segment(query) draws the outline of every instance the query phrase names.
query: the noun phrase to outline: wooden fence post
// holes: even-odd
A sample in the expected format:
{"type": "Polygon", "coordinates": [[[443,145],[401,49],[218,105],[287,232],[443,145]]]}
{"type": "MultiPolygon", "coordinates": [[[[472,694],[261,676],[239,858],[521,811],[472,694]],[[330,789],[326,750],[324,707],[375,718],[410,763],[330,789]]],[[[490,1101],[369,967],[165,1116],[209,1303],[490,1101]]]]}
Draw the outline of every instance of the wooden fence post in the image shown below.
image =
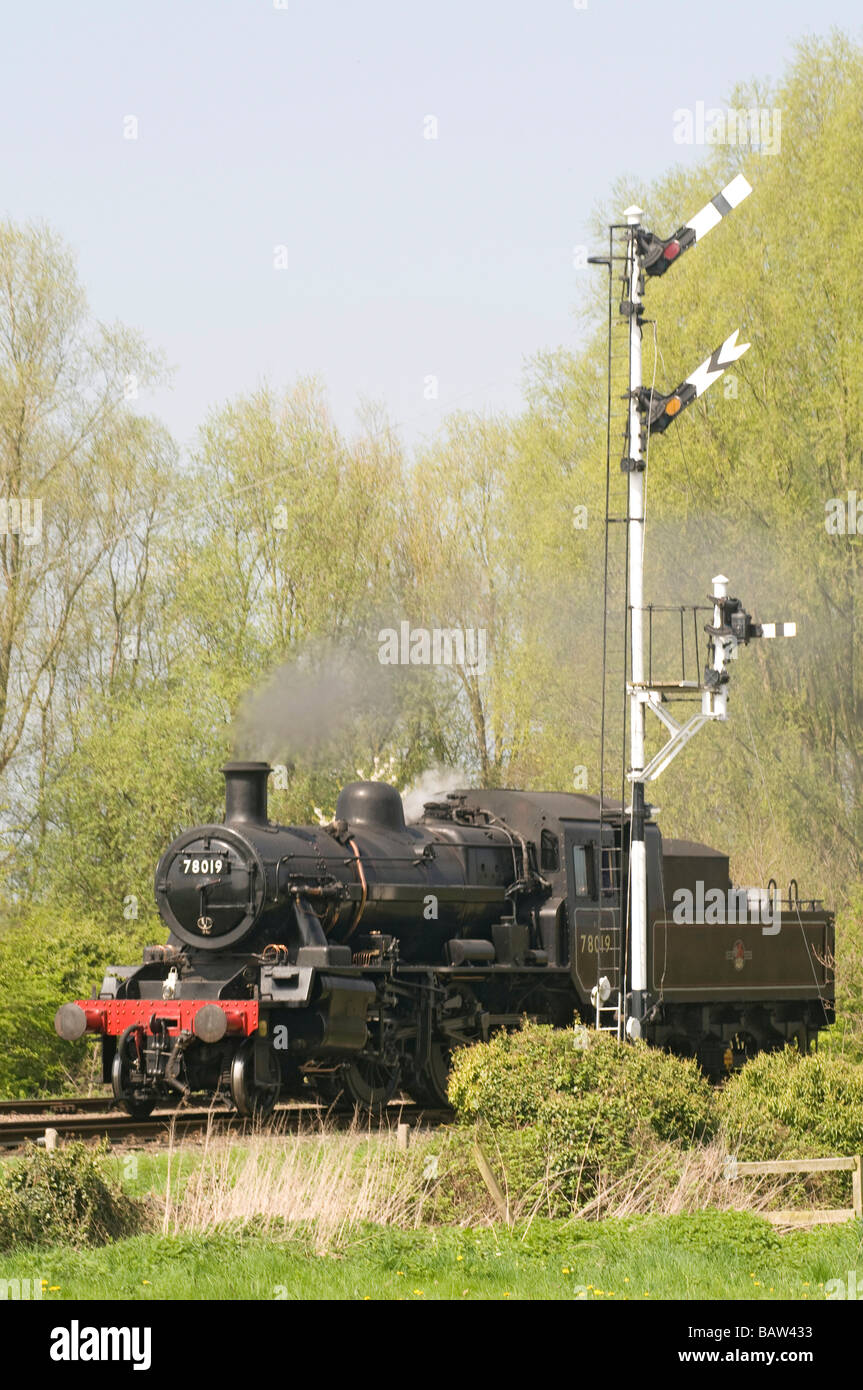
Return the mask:
{"type": "Polygon", "coordinates": [[[497,1181],[489,1163],[478,1141],[475,1141],[474,1147],[477,1164],[485,1185],[491,1196],[500,1215],[507,1225],[511,1225],[511,1218],[508,1202],[497,1181]]]}

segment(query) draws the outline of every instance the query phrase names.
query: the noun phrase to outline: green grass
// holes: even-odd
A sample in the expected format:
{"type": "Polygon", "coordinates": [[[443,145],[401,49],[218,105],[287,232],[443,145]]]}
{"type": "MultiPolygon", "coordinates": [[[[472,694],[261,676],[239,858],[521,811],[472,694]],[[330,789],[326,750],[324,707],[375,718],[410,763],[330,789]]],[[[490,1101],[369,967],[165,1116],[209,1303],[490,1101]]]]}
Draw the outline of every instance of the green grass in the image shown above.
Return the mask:
{"type": "MultiPolygon", "coordinates": [[[[269,1138],[216,1147],[210,1155],[217,1163],[222,1154],[230,1166],[223,1183],[249,1196],[229,1230],[209,1199],[183,1210],[180,1193],[207,1155],[203,1145],[185,1143],[169,1155],[165,1150],[113,1153],[104,1159],[106,1175],[118,1181],[130,1196],[146,1198],[146,1220],[159,1227],[170,1167],[173,1234],[164,1236],[154,1231],[82,1251],[58,1244],[11,1250],[0,1255],[0,1279],[45,1279],[45,1298],[57,1300],[289,1299],[294,1300],[560,1299],[627,1300],[814,1300],[825,1297],[825,1285],[863,1267],[863,1227],[860,1222],[781,1234],[753,1211],[702,1210],[694,1214],[622,1216],[600,1220],[522,1220],[513,1230],[484,1224],[481,1213],[465,1207],[465,1225],[426,1225],[410,1230],[421,1211],[409,1203],[390,1219],[381,1205],[359,1208],[356,1183],[369,1174],[381,1176],[384,1194],[400,1172],[391,1135],[337,1133],[305,1139],[269,1138]],[[295,1163],[289,1174],[303,1201],[287,1205],[277,1180],[282,1163],[295,1163]],[[322,1192],[326,1200],[313,1224],[308,1218],[322,1192]]],[[[411,1164],[422,1170],[425,1150],[418,1135],[409,1152],[411,1164]]],[[[445,1194],[454,1179],[444,1170],[439,1181],[445,1194]]]]}
{"type": "MultiPolygon", "coordinates": [[[[170,1169],[172,1187],[182,1189],[189,1177],[203,1163],[204,1147],[189,1143],[180,1144],[170,1155],[163,1147],[153,1151],[135,1150],[127,1153],[112,1151],[105,1156],[104,1165],[106,1174],[119,1183],[130,1196],[143,1197],[150,1195],[164,1196],[170,1169]]],[[[17,1162],[19,1154],[5,1153],[0,1156],[0,1170],[17,1162]]],[[[238,1160],[247,1151],[242,1144],[234,1144],[233,1150],[238,1160]]]]}
{"type": "MultiPolygon", "coordinates": [[[[151,1153],[138,1151],[125,1154],[110,1153],[105,1161],[105,1172],[118,1181],[129,1195],[136,1197],[144,1197],[152,1194],[161,1197],[165,1195],[169,1171],[173,1190],[181,1190],[191,1175],[200,1165],[204,1158],[204,1147],[183,1143],[170,1154],[164,1148],[151,1153]]],[[[234,1144],[232,1151],[238,1159],[246,1151],[241,1144],[234,1144]]]]}
{"type": "Polygon", "coordinates": [[[0,1278],[45,1278],[47,1298],[62,1299],[391,1299],[603,1299],[819,1299],[829,1279],[843,1278],[863,1260],[863,1234],[858,1223],[779,1236],[762,1218],[743,1213],[705,1213],[697,1215],[590,1222],[535,1221],[528,1230],[427,1228],[410,1232],[367,1226],[336,1254],[316,1255],[311,1234],[285,1233],[284,1239],[232,1233],[174,1237],[140,1236],[93,1250],[62,1248],[33,1249],[4,1255],[0,1278]]]}

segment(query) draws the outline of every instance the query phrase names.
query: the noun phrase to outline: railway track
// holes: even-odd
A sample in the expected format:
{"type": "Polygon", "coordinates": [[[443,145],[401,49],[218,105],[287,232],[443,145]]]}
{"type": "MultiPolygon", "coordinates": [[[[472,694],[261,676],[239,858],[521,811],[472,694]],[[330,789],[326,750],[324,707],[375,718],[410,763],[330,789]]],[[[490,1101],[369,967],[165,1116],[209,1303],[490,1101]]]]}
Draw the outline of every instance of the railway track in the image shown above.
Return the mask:
{"type": "MultiPolygon", "coordinates": [[[[321,1124],[343,1127],[353,1122],[355,1112],[346,1109],[336,1110],[310,1102],[288,1102],[277,1106],[264,1125],[225,1108],[195,1108],[178,1105],[155,1113],[145,1119],[136,1119],[116,1110],[115,1104],[104,1098],[81,1098],[92,1103],[69,1113],[69,1100],[58,1100],[37,1111],[32,1102],[0,1102],[0,1116],[11,1115],[10,1119],[0,1119],[0,1149],[15,1149],[44,1137],[47,1128],[56,1129],[58,1141],[107,1137],[112,1143],[132,1139],[166,1141],[171,1137],[179,1139],[208,1131],[249,1133],[263,1129],[278,1133],[290,1133],[321,1124]],[[28,1105],[26,1110],[9,1109],[19,1105],[28,1105]]],[[[412,1102],[392,1101],[381,1118],[370,1121],[372,1125],[395,1125],[401,1122],[435,1124],[451,1117],[450,1111],[423,1109],[412,1102]]]]}
{"type": "Polygon", "coordinates": [[[48,1114],[58,1114],[109,1113],[117,1110],[117,1103],[112,1097],[104,1096],[74,1097],[76,1096],[27,1099],[0,1100],[0,1123],[5,1116],[24,1115],[32,1115],[38,1117],[48,1114]]]}

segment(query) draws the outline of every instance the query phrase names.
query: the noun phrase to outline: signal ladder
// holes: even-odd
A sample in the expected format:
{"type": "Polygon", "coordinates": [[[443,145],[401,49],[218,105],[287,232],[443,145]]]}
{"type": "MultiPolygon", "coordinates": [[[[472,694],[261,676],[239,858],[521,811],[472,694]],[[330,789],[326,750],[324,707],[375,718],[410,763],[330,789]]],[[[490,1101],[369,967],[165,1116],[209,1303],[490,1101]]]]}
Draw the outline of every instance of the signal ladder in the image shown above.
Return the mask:
{"type": "MultiPolygon", "coordinates": [[[[598,952],[597,968],[598,978],[597,983],[591,991],[591,999],[595,1012],[595,1030],[614,1034],[619,1040],[623,1038],[624,1022],[624,1002],[623,991],[620,985],[622,967],[620,941],[620,926],[613,923],[607,930],[613,942],[610,948],[598,952]],[[617,989],[611,984],[612,979],[618,982],[617,989]]],[[[610,893],[615,901],[620,905],[622,880],[621,850],[619,845],[612,846],[604,845],[601,852],[602,888],[604,893],[610,893]]],[[[600,941],[604,933],[600,916],[599,933],[600,941]]]]}
{"type": "Polygon", "coordinates": [[[614,1034],[619,1040],[623,1038],[623,1006],[622,991],[613,990],[606,976],[602,976],[596,985],[591,989],[591,1000],[595,1006],[595,1030],[614,1034]]]}
{"type": "MultiPolygon", "coordinates": [[[[623,1038],[624,1022],[624,992],[622,986],[622,969],[619,925],[612,925],[608,930],[612,943],[610,947],[598,953],[597,969],[598,979],[591,991],[591,999],[595,1012],[595,1030],[614,1034],[619,1040],[623,1038]],[[617,981],[617,988],[612,984],[612,980],[617,981]]],[[[599,926],[600,940],[605,931],[599,926]]]]}

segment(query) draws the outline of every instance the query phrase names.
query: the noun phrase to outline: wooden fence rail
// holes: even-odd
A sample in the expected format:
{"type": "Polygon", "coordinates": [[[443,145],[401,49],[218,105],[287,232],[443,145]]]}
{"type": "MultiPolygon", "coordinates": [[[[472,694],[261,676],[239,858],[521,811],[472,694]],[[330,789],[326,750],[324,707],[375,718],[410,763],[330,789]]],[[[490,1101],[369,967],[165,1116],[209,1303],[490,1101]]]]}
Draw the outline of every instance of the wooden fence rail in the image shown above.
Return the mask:
{"type": "Polygon", "coordinates": [[[741,1162],[732,1156],[726,1160],[724,1176],[729,1181],[748,1176],[843,1171],[852,1171],[852,1207],[839,1209],[791,1210],[763,1213],[775,1225],[805,1226],[826,1223],[837,1223],[863,1218],[863,1155],[846,1157],[828,1157],[809,1159],[773,1160],[757,1162],[741,1162]]]}

